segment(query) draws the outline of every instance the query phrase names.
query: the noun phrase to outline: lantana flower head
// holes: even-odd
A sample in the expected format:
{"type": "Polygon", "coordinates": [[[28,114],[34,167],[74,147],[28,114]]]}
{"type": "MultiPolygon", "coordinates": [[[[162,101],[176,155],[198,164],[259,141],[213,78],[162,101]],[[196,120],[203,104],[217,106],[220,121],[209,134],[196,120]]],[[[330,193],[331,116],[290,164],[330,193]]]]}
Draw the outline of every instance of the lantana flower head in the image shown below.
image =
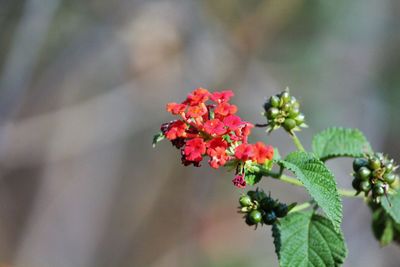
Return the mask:
{"type": "Polygon", "coordinates": [[[273,155],[273,148],[260,142],[253,144],[248,143],[248,138],[254,125],[243,120],[237,114],[237,106],[229,103],[230,99],[235,95],[232,91],[228,90],[220,92],[210,92],[206,89],[202,88],[198,88],[189,94],[183,102],[179,103],[172,102],[167,104],[166,109],[171,114],[180,117],[168,123],[164,123],[161,127],[162,135],[169,140],[176,147],[181,150],[182,163],[186,166],[189,165],[199,166],[204,157],[208,157],[208,162],[211,167],[216,169],[229,163],[236,167],[236,176],[233,182],[235,186],[242,188],[246,186],[245,173],[244,166],[250,161],[256,164],[263,164],[267,161],[272,159],[273,155]]]}

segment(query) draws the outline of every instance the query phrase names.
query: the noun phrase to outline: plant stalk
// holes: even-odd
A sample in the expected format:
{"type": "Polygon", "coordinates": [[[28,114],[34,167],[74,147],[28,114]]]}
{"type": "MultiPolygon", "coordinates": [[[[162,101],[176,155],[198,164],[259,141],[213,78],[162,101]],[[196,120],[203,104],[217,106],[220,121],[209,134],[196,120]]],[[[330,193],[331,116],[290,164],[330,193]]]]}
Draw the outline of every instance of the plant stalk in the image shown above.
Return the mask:
{"type": "Polygon", "coordinates": [[[299,205],[296,205],[294,208],[289,211],[289,213],[297,212],[302,210],[306,209],[312,205],[312,203],[310,202],[306,202],[299,205]]]}
{"type": "Polygon", "coordinates": [[[300,140],[294,132],[291,132],[290,135],[295,145],[299,151],[303,151],[304,152],[305,150],[300,140]]]}
{"type": "MultiPolygon", "coordinates": [[[[269,176],[273,178],[281,181],[286,183],[301,187],[305,187],[304,186],[301,181],[293,177],[288,176],[280,173],[272,172],[265,169],[261,170],[263,175],[265,176],[269,176]]],[[[364,198],[363,194],[357,195],[355,190],[344,189],[342,188],[338,188],[338,192],[340,196],[351,198],[364,198]]]]}

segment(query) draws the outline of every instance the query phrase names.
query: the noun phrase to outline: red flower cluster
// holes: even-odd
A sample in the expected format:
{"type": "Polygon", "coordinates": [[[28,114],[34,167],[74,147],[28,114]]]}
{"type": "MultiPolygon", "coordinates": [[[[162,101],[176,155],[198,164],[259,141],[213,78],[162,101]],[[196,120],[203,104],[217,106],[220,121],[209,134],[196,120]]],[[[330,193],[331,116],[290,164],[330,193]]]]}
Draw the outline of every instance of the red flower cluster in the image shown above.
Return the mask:
{"type": "MultiPolygon", "coordinates": [[[[229,103],[230,98],[234,95],[232,91],[212,92],[202,88],[198,88],[192,92],[187,96],[186,100],[181,103],[171,103],[167,104],[167,111],[174,115],[179,115],[180,119],[163,124],[161,127],[162,132],[166,138],[170,140],[174,146],[181,149],[182,161],[183,165],[190,165],[199,166],[204,156],[208,156],[210,167],[217,168],[224,165],[231,160],[242,162],[250,160],[259,164],[263,164],[267,160],[273,159],[273,147],[264,145],[261,141],[254,144],[248,144],[248,137],[253,127],[251,123],[244,121],[239,117],[234,114],[237,112],[237,107],[229,103]]],[[[237,183],[241,187],[245,185],[242,175],[241,181],[237,183]]]]}
{"type": "Polygon", "coordinates": [[[235,157],[240,160],[245,161],[250,160],[255,161],[260,164],[262,164],[268,159],[272,159],[274,152],[273,148],[271,146],[267,146],[265,145],[261,142],[257,142],[256,144],[250,144],[244,143],[238,146],[235,150],[235,157]]]}

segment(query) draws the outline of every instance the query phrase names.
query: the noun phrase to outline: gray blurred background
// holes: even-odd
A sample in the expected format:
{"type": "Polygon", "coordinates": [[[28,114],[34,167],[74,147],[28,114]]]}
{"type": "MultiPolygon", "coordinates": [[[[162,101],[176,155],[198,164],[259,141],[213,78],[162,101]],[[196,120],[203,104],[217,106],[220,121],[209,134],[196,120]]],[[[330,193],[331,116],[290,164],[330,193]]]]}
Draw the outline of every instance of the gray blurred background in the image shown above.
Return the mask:
{"type": "MultiPolygon", "coordinates": [[[[134,266],[142,267],[187,266],[278,266],[269,228],[249,229],[236,212],[237,200],[241,192],[231,185],[232,174],[207,168],[182,167],[179,160],[179,152],[166,142],[152,150],[151,139],[161,123],[172,119],[165,111],[166,102],[183,100],[188,92],[200,86],[214,90],[232,89],[237,95],[232,102],[239,106],[239,115],[252,123],[262,122],[261,106],[265,98],[289,86],[301,102],[310,128],[299,134],[308,148],[313,134],[329,126],[338,125],[358,128],[364,131],[375,150],[388,152],[399,162],[400,106],[400,2],[395,0],[333,1],[269,0],[166,0],[162,1],[50,0],[0,0],[0,266],[45,267],[134,266]]],[[[345,199],[343,227],[350,253],[344,266],[400,266],[400,248],[394,245],[381,249],[370,232],[370,211],[360,200],[345,199]]],[[[260,186],[285,202],[308,200],[303,189],[265,179],[260,186]]],[[[256,129],[252,138],[277,146],[283,155],[295,148],[282,130],[268,136],[260,129],[256,129]]],[[[351,187],[351,160],[342,160],[329,163],[342,187],[351,187]]]]}

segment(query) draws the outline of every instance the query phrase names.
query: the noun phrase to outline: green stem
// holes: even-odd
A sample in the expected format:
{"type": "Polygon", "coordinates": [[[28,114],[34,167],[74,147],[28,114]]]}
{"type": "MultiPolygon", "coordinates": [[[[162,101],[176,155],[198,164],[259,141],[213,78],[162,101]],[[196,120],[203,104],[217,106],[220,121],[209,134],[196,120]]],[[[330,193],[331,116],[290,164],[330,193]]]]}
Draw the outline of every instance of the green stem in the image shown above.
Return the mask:
{"type": "Polygon", "coordinates": [[[279,177],[278,179],[284,182],[297,186],[303,187],[303,184],[298,179],[284,175],[281,175],[280,179],[279,177]]]}
{"type": "Polygon", "coordinates": [[[299,151],[305,151],[305,150],[301,142],[297,136],[294,132],[291,132],[290,135],[295,145],[299,151]]]}
{"type": "Polygon", "coordinates": [[[306,202],[299,205],[297,205],[292,209],[291,209],[289,213],[296,212],[306,209],[312,205],[312,203],[310,202],[306,202]]]}
{"type": "MultiPolygon", "coordinates": [[[[347,189],[338,188],[338,194],[344,197],[355,198],[363,198],[364,196],[360,194],[361,195],[356,195],[356,191],[347,189]]],[[[297,186],[303,187],[303,184],[297,179],[289,176],[283,175],[282,174],[280,178],[276,178],[284,182],[297,186]]]]}
{"type": "MultiPolygon", "coordinates": [[[[264,176],[269,176],[275,179],[281,180],[283,182],[297,186],[301,187],[305,187],[304,186],[301,181],[293,177],[292,177],[282,174],[282,170],[278,173],[269,171],[265,169],[260,170],[264,176]]],[[[339,195],[344,196],[342,197],[357,198],[361,198],[365,197],[361,194],[356,196],[356,191],[354,190],[345,189],[339,188],[338,191],[339,195]]]]}
{"type": "Polygon", "coordinates": [[[339,195],[346,197],[355,198],[364,198],[363,194],[356,195],[356,191],[354,190],[343,189],[339,188],[338,191],[339,195]]]}

